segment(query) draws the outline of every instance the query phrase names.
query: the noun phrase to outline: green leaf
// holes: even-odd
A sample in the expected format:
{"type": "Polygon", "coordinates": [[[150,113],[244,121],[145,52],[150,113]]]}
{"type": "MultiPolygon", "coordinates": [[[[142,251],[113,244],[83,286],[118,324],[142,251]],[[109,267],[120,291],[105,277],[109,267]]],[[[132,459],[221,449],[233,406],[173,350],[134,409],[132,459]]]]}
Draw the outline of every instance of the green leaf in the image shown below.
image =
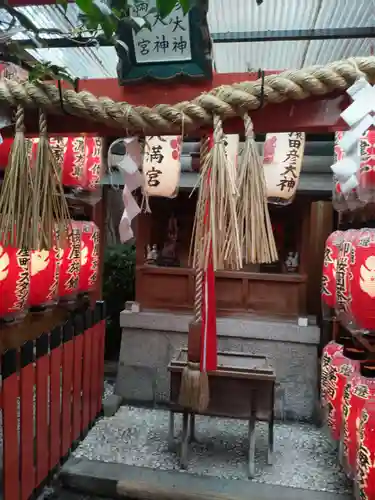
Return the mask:
{"type": "Polygon", "coordinates": [[[156,0],[156,6],[157,10],[159,13],[161,18],[164,18],[170,14],[176,6],[177,2],[176,0],[156,0]]]}
{"type": "Polygon", "coordinates": [[[188,13],[191,7],[191,3],[190,0],[179,0],[179,4],[180,4],[184,14],[185,16],[188,13]]]}
{"type": "Polygon", "coordinates": [[[75,0],[76,4],[82,12],[86,13],[87,14],[92,14],[94,11],[95,13],[95,6],[92,0],[75,0]]]}

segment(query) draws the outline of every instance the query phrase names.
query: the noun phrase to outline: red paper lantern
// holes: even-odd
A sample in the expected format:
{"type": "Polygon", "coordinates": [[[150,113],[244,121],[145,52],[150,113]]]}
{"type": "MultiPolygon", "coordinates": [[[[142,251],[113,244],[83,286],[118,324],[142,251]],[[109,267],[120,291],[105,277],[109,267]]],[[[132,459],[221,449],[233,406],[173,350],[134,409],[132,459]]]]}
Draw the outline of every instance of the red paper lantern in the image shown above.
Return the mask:
{"type": "Polygon", "coordinates": [[[6,137],[0,145],[0,170],[5,169],[7,166],[11,149],[13,143],[13,139],[7,138],[6,137]]]}
{"type": "Polygon", "coordinates": [[[360,153],[361,159],[360,163],[359,178],[358,195],[362,202],[375,202],[375,130],[371,129],[359,140],[360,148],[360,153]]]}
{"type": "Polygon", "coordinates": [[[336,269],[336,302],[335,307],[337,316],[344,325],[348,325],[352,319],[350,311],[351,303],[351,285],[352,277],[351,268],[355,263],[356,253],[355,255],[356,241],[359,234],[357,230],[349,230],[344,232],[344,238],[341,244],[337,260],[336,269]]]}
{"type": "Polygon", "coordinates": [[[60,249],[59,259],[60,263],[59,270],[59,279],[58,294],[63,300],[76,295],[79,289],[79,278],[81,266],[81,233],[79,225],[75,222],[72,222],[71,234],[68,235],[65,247],[66,248],[60,249]]]}
{"type": "Polygon", "coordinates": [[[358,445],[357,434],[358,420],[365,405],[368,400],[375,397],[375,378],[369,378],[364,376],[363,370],[362,373],[358,373],[352,378],[349,389],[349,393],[345,399],[343,411],[345,415],[343,422],[343,444],[344,466],[349,476],[355,475],[356,465],[357,449],[358,445]]]}
{"type": "Polygon", "coordinates": [[[326,395],[327,405],[327,424],[331,432],[331,436],[335,441],[340,439],[343,423],[342,406],[345,387],[349,378],[352,376],[355,371],[359,370],[359,360],[355,358],[363,358],[365,355],[364,351],[356,350],[358,349],[344,347],[343,352],[338,351],[333,357],[328,377],[328,382],[326,395]]]}
{"type": "Polygon", "coordinates": [[[327,402],[327,392],[328,386],[329,376],[331,365],[334,355],[338,352],[343,352],[343,345],[335,341],[330,341],[324,348],[322,353],[321,368],[321,387],[320,392],[322,409],[326,406],[327,402]]]}
{"type": "Polygon", "coordinates": [[[331,308],[334,308],[336,304],[336,273],[337,261],[342,243],[344,239],[344,231],[336,231],[327,238],[325,246],[323,266],[321,291],[322,299],[327,306],[331,308]]]}
{"type": "Polygon", "coordinates": [[[371,500],[375,499],[375,400],[373,397],[367,400],[363,409],[360,414],[358,421],[357,436],[358,442],[356,458],[356,482],[355,486],[356,494],[356,498],[363,500],[371,500]]]}
{"type": "Polygon", "coordinates": [[[20,250],[10,247],[3,247],[0,243],[0,317],[5,318],[9,316],[17,315],[25,310],[28,300],[30,285],[30,253],[25,250],[20,250]]]}
{"type": "Polygon", "coordinates": [[[53,250],[31,251],[31,268],[30,291],[28,304],[33,307],[50,304],[52,302],[57,298],[59,273],[59,250],[55,247],[53,250]]]}
{"type": "Polygon", "coordinates": [[[93,289],[97,280],[99,267],[99,230],[93,222],[80,222],[79,225],[81,233],[81,265],[78,290],[81,292],[87,292],[93,289]]]}
{"type": "Polygon", "coordinates": [[[350,270],[351,277],[350,284],[350,309],[352,317],[356,326],[363,329],[375,330],[375,234],[375,229],[365,229],[358,232],[355,247],[355,258],[351,265],[350,270]]]}
{"type": "MultiPolygon", "coordinates": [[[[88,136],[78,136],[76,137],[60,137],[50,138],[50,145],[56,160],[58,166],[62,173],[62,184],[67,187],[92,191],[96,189],[100,181],[101,171],[101,150],[102,146],[100,138],[88,136]]],[[[32,156],[35,158],[38,143],[38,139],[33,139],[33,149],[32,156]]]]}

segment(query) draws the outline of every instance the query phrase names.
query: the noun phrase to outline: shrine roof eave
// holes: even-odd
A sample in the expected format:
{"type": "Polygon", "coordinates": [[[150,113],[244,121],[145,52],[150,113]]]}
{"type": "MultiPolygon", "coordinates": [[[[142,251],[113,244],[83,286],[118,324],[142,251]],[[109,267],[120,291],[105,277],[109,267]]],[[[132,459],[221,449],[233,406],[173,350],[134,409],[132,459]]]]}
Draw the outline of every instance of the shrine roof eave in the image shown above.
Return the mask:
{"type": "MultiPolygon", "coordinates": [[[[340,114],[349,104],[349,99],[346,93],[335,93],[322,97],[313,97],[299,101],[286,101],[280,104],[269,104],[258,110],[250,112],[254,125],[254,130],[258,133],[300,131],[311,133],[330,133],[345,129],[345,125],[340,118],[340,114]]],[[[212,81],[166,82],[139,83],[127,86],[120,86],[117,79],[98,79],[80,80],[78,90],[90,92],[97,97],[108,97],[115,101],[125,101],[134,106],[146,106],[151,107],[161,104],[173,105],[182,101],[190,101],[201,94],[219,86],[257,80],[258,74],[236,73],[234,74],[215,74],[212,81]]],[[[48,118],[48,130],[50,134],[62,134],[66,135],[83,133],[94,134],[102,136],[124,136],[128,133],[120,127],[114,128],[96,121],[79,118],[66,112],[62,109],[55,115],[50,114],[48,118]]],[[[38,135],[37,124],[37,114],[35,110],[26,110],[26,128],[28,135],[38,135]]],[[[224,127],[226,133],[243,133],[243,123],[240,118],[225,120],[224,127]]],[[[208,131],[202,128],[190,131],[186,134],[191,137],[199,137],[208,131]]],[[[11,136],[13,132],[12,128],[7,128],[2,131],[3,136],[11,136]]],[[[161,130],[160,136],[169,132],[161,130]]]]}

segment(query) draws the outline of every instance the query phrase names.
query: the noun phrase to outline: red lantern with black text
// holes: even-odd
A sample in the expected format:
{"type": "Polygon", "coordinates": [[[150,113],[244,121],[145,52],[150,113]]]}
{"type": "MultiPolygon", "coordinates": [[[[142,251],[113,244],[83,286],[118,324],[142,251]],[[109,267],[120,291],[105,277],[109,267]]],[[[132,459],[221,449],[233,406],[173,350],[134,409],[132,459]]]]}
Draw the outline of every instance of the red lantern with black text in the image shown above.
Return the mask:
{"type": "Polygon", "coordinates": [[[356,500],[371,500],[375,499],[375,397],[371,396],[366,402],[363,409],[359,415],[357,429],[357,441],[358,439],[356,458],[356,463],[355,490],[356,500]]]}
{"type": "Polygon", "coordinates": [[[72,222],[71,232],[67,237],[66,245],[60,251],[59,283],[58,292],[60,299],[65,300],[75,297],[79,290],[79,278],[81,266],[81,233],[79,224],[75,222],[72,222]]]}
{"type": "Polygon", "coordinates": [[[93,222],[80,222],[79,225],[81,233],[81,265],[78,290],[81,292],[87,292],[93,289],[97,280],[99,265],[99,230],[93,222]]]}
{"type": "Polygon", "coordinates": [[[352,317],[357,327],[362,329],[375,330],[375,229],[364,229],[359,231],[355,246],[355,259],[351,266],[350,272],[351,276],[350,287],[351,302],[350,309],[352,317]]]}
{"type": "Polygon", "coordinates": [[[335,341],[330,341],[324,348],[322,353],[321,368],[321,385],[320,390],[321,404],[322,408],[325,408],[327,401],[327,393],[329,377],[331,365],[334,355],[338,352],[342,353],[343,349],[343,345],[335,341]]]}
{"type": "Polygon", "coordinates": [[[365,358],[366,354],[364,350],[361,350],[351,346],[345,346],[342,352],[338,351],[333,357],[328,377],[327,396],[327,423],[332,437],[335,441],[340,439],[343,424],[342,403],[343,405],[344,390],[348,380],[355,372],[359,370],[359,364],[360,360],[365,358]]]}
{"type": "Polygon", "coordinates": [[[375,201],[375,129],[371,129],[359,140],[360,150],[360,163],[359,178],[358,195],[361,200],[362,201],[367,203],[375,201]]]}
{"type": "Polygon", "coordinates": [[[323,265],[322,280],[321,294],[323,302],[330,308],[334,308],[336,304],[336,273],[337,261],[342,243],[344,239],[344,231],[336,231],[327,238],[325,246],[323,265]]]}
{"type": "Polygon", "coordinates": [[[348,475],[352,477],[355,476],[358,444],[358,422],[363,409],[368,400],[375,397],[375,383],[374,372],[370,378],[366,370],[366,361],[361,367],[361,371],[356,373],[351,380],[347,403],[345,400],[344,414],[345,412],[343,440],[344,467],[348,475]]]}
{"type": "Polygon", "coordinates": [[[3,247],[0,243],[0,318],[9,318],[22,315],[26,308],[30,289],[30,253],[25,250],[21,250],[10,247],[3,247]]]}
{"type": "Polygon", "coordinates": [[[32,307],[47,305],[54,303],[57,299],[59,271],[59,249],[55,248],[50,250],[32,251],[31,254],[31,267],[30,290],[28,303],[32,307]]]}
{"type": "Polygon", "coordinates": [[[101,150],[102,146],[100,138],[88,136],[79,136],[75,137],[60,137],[50,138],[50,145],[58,165],[62,173],[62,184],[67,187],[92,191],[96,189],[100,181],[101,171],[101,150]]]}

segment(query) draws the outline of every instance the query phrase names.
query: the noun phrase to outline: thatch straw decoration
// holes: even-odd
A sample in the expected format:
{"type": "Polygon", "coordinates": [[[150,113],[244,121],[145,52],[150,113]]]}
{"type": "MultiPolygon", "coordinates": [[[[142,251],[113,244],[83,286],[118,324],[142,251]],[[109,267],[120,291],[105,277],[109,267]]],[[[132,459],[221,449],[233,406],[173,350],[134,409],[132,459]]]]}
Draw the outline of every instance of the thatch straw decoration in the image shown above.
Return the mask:
{"type": "Polygon", "coordinates": [[[213,146],[201,167],[199,191],[193,233],[193,266],[197,269],[207,269],[208,256],[211,246],[214,270],[227,268],[238,269],[242,268],[242,251],[240,233],[237,218],[237,202],[238,192],[236,184],[236,177],[235,168],[226,155],[222,122],[220,118],[215,115],[214,122],[213,146]]]}
{"type": "Polygon", "coordinates": [[[270,263],[278,260],[277,248],[275,242],[268,208],[266,184],[263,169],[263,163],[258,151],[254,135],[252,120],[246,113],[244,116],[245,134],[246,138],[243,152],[239,164],[238,187],[240,193],[238,201],[238,216],[239,224],[243,232],[243,250],[245,262],[257,264],[270,263]]]}
{"type": "Polygon", "coordinates": [[[18,248],[29,248],[32,242],[29,227],[31,217],[32,203],[32,179],[29,165],[28,148],[28,144],[25,137],[24,116],[24,109],[18,105],[15,117],[15,135],[5,174],[0,196],[0,239],[4,246],[10,246],[18,248]]]}
{"type": "Polygon", "coordinates": [[[35,164],[33,167],[34,179],[33,215],[32,218],[33,248],[38,249],[51,249],[56,242],[54,236],[56,229],[56,225],[59,229],[58,232],[61,241],[65,241],[65,235],[66,231],[70,225],[70,219],[68,206],[65,198],[59,170],[54,156],[50,146],[47,131],[47,124],[45,112],[40,111],[39,120],[39,126],[40,134],[35,164]]]}

